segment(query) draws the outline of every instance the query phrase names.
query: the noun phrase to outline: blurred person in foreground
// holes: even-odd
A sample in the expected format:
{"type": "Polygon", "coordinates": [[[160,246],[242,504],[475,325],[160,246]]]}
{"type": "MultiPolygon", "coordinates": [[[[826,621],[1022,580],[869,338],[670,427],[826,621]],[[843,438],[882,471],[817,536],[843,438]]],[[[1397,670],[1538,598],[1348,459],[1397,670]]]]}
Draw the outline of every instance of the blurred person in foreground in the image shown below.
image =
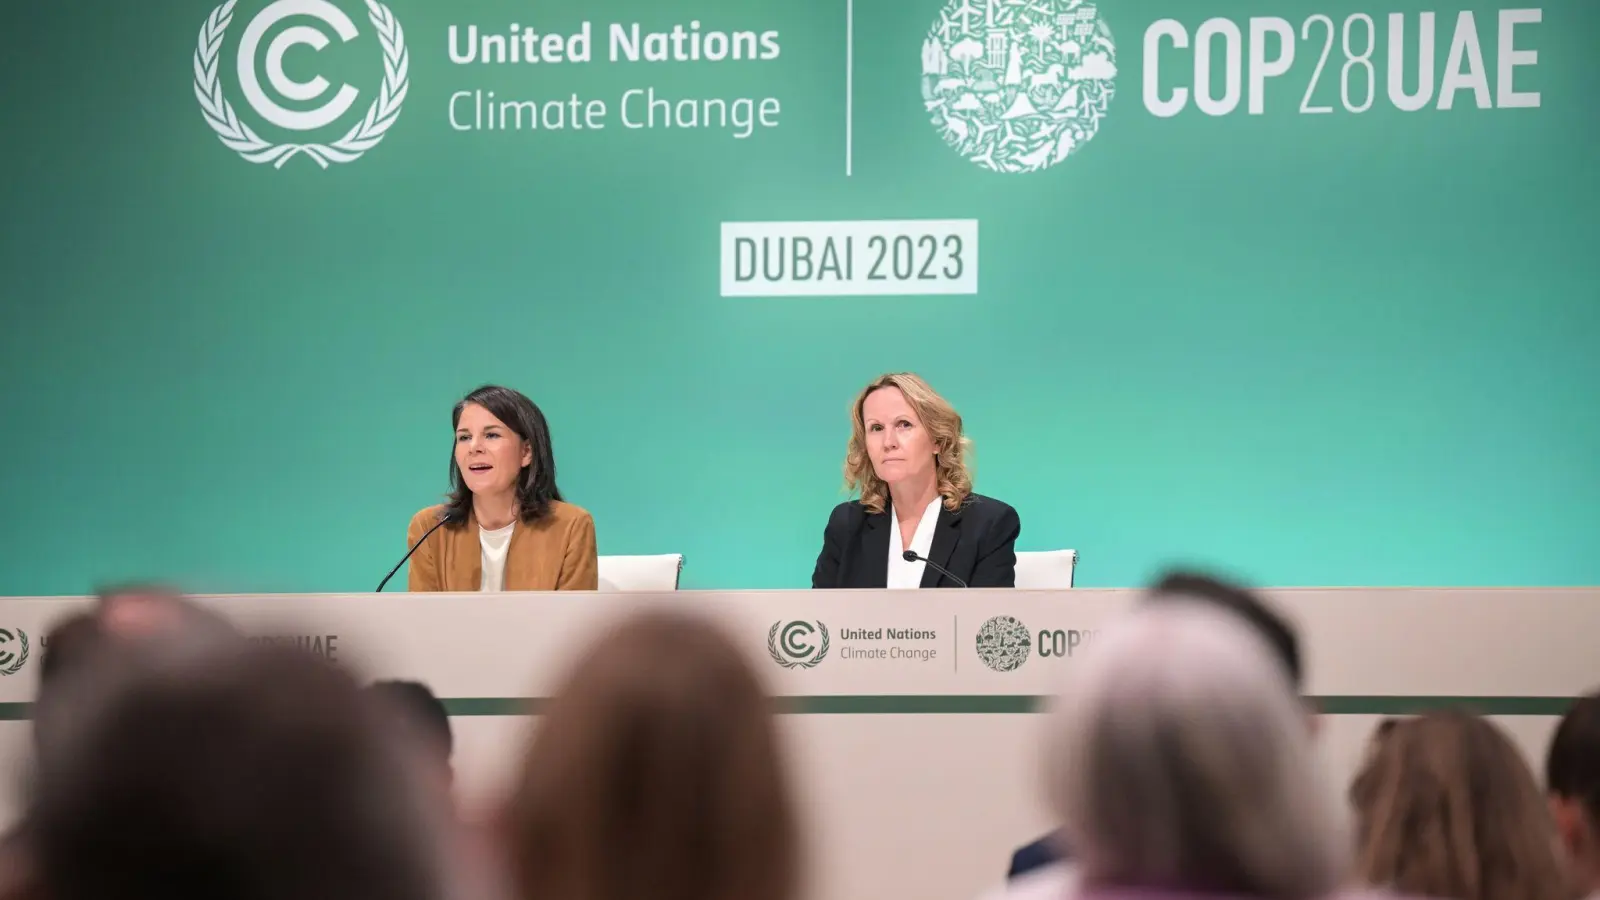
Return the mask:
{"type": "MultiPolygon", "coordinates": [[[[1288,677],[1291,690],[1298,697],[1303,689],[1304,671],[1298,636],[1290,624],[1254,592],[1234,584],[1198,572],[1174,571],[1166,574],[1144,594],[1144,604],[1198,603],[1235,615],[1265,641],[1288,677]]],[[[1065,874],[1059,866],[1070,859],[1071,850],[1057,830],[1017,849],[1012,856],[1006,879],[1015,880],[1031,874],[1045,880],[1057,881],[1065,874]]],[[[1307,724],[1315,732],[1317,719],[1313,711],[1308,710],[1307,724]]]]}
{"type": "Polygon", "coordinates": [[[1348,871],[1350,848],[1345,811],[1319,768],[1303,706],[1295,695],[1290,673],[1270,644],[1238,616],[1206,604],[1145,604],[1100,633],[1050,714],[1045,754],[1046,790],[1075,858],[1069,877],[1022,880],[997,893],[1006,897],[1185,899],[1220,895],[1258,900],[1311,900],[1337,893],[1348,871]]]}
{"type": "Polygon", "coordinates": [[[111,632],[126,636],[139,636],[167,632],[197,620],[204,614],[177,590],[161,584],[128,584],[106,588],[97,592],[97,601],[94,611],[95,616],[111,632]]]}
{"type": "Polygon", "coordinates": [[[73,612],[51,624],[41,656],[33,719],[36,753],[55,713],[54,699],[60,685],[116,648],[126,649],[147,639],[198,641],[233,640],[242,634],[223,616],[198,605],[178,591],[161,585],[131,584],[100,590],[93,606],[73,612]]]}
{"type": "Polygon", "coordinates": [[[441,841],[457,879],[457,889],[474,898],[505,896],[504,874],[495,851],[494,832],[467,814],[457,798],[454,760],[455,738],[447,708],[430,687],[420,681],[395,679],[375,681],[363,690],[383,726],[408,763],[444,832],[441,841]]]}
{"type": "Polygon", "coordinates": [[[1351,785],[1350,798],[1357,815],[1356,877],[1370,887],[1455,900],[1572,900],[1576,895],[1565,872],[1553,820],[1532,773],[1516,747],[1496,724],[1465,711],[1446,710],[1398,721],[1373,747],[1373,755],[1351,785]]]}
{"type": "Polygon", "coordinates": [[[585,650],[547,707],[524,760],[504,818],[504,851],[519,900],[795,900],[800,894],[800,838],[789,777],[769,699],[752,665],[718,628],[685,613],[651,611],[631,616],[585,650]]]}
{"type": "MultiPolygon", "coordinates": [[[[225,619],[192,603],[177,591],[159,584],[128,584],[100,590],[93,605],[74,611],[50,624],[41,650],[32,718],[32,766],[47,755],[59,722],[70,720],[76,713],[68,687],[112,654],[127,655],[174,639],[201,641],[230,638],[238,634],[225,619]]],[[[0,839],[0,900],[40,897],[31,825],[25,812],[0,839]]],[[[33,792],[32,771],[24,771],[23,795],[33,792]]]]}
{"type": "Polygon", "coordinates": [[[407,746],[414,749],[431,782],[441,796],[447,799],[452,796],[455,779],[453,762],[454,736],[447,709],[430,688],[421,682],[395,679],[375,681],[364,690],[393,732],[402,736],[407,746]]]}
{"type": "Polygon", "coordinates": [[[1577,894],[1595,900],[1600,900],[1600,694],[1591,693],[1578,699],[1566,713],[1557,728],[1547,752],[1545,763],[1546,787],[1550,805],[1567,859],[1569,875],[1577,894]]]}
{"type": "Polygon", "coordinates": [[[72,673],[55,700],[73,711],[55,724],[50,753],[41,759],[26,818],[37,887],[49,900],[444,900],[448,881],[437,851],[437,829],[351,677],[329,662],[302,650],[238,641],[186,641],[172,635],[110,648],[72,673]]]}

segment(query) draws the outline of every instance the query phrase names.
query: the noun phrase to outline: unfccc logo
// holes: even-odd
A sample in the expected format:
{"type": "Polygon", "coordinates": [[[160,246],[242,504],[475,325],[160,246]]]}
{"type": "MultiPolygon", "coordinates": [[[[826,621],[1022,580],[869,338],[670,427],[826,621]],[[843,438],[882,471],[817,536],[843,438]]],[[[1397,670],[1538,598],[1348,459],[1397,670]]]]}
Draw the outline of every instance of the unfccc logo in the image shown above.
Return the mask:
{"type": "Polygon", "coordinates": [[[769,631],[768,640],[769,653],[777,664],[786,668],[811,668],[818,664],[828,653],[830,642],[827,626],[823,622],[795,621],[786,622],[780,621],[774,623],[769,631]]]}
{"type": "MultiPolygon", "coordinates": [[[[222,143],[249,161],[281,167],[297,154],[305,154],[325,169],[332,163],[351,163],[377,144],[397,119],[408,88],[408,58],[401,27],[388,8],[376,0],[366,0],[369,19],[382,45],[384,79],[367,113],[342,136],[329,142],[277,143],[266,140],[239,118],[223,93],[219,76],[221,49],[237,0],[229,0],[215,8],[202,26],[194,56],[194,90],[208,125],[215,131],[222,143]]],[[[281,105],[265,92],[255,71],[264,38],[275,25],[291,17],[311,17],[325,24],[343,43],[356,39],[360,33],[351,18],[328,0],[275,0],[254,16],[245,27],[236,54],[238,85],[251,109],[269,124],[292,132],[309,132],[324,128],[348,113],[361,92],[348,84],[340,86],[332,98],[313,110],[292,110],[281,105]]],[[[284,57],[291,47],[303,45],[319,51],[331,42],[319,28],[297,24],[282,29],[265,47],[263,63],[271,88],[287,100],[308,103],[326,95],[332,85],[320,75],[307,81],[294,81],[283,68],[284,57]]]]}

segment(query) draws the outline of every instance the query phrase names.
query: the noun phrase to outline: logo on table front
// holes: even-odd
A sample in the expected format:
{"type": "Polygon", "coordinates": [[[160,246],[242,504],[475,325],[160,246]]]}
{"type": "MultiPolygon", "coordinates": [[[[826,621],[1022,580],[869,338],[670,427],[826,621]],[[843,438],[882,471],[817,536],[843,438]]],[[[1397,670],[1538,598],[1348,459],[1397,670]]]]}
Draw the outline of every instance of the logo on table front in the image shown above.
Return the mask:
{"type": "MultiPolygon", "coordinates": [[[[222,90],[220,72],[221,48],[238,0],[229,0],[213,10],[201,27],[193,59],[194,89],[205,120],[224,144],[248,161],[281,167],[302,153],[326,170],[331,163],[350,163],[375,146],[396,122],[408,89],[408,57],[401,26],[387,7],[376,0],[366,0],[369,20],[382,47],[383,80],[364,116],[339,137],[327,142],[270,142],[239,117],[222,90]]],[[[291,48],[304,45],[319,51],[331,42],[322,30],[301,23],[280,29],[263,51],[260,46],[270,30],[290,17],[311,17],[326,25],[343,43],[356,39],[361,34],[349,16],[328,0],[276,0],[261,10],[246,24],[234,57],[239,87],[250,109],[272,126],[290,132],[311,133],[328,127],[348,113],[362,91],[348,84],[341,85],[331,98],[314,109],[290,109],[268,96],[257,75],[258,55],[264,55],[263,66],[269,85],[284,98],[303,105],[326,95],[332,86],[320,74],[307,81],[295,81],[285,72],[284,57],[291,48]]]]}
{"type": "Polygon", "coordinates": [[[976,652],[981,661],[992,670],[1003,672],[1013,671],[1021,667],[1030,655],[1031,635],[1027,627],[1013,616],[996,616],[987,620],[980,628],[976,637],[976,652]]]}
{"type": "Polygon", "coordinates": [[[785,668],[811,668],[827,656],[829,648],[829,633],[825,623],[800,620],[787,622],[775,622],[769,631],[768,650],[774,661],[785,668]]]}
{"type": "Polygon", "coordinates": [[[0,675],[15,675],[29,659],[30,652],[29,639],[26,633],[20,629],[13,630],[0,628],[0,675]]]}
{"type": "Polygon", "coordinates": [[[1095,136],[1114,93],[1116,54],[1111,32],[1094,3],[1083,0],[949,0],[924,42],[922,56],[922,95],[933,124],[952,149],[988,170],[1009,173],[1036,171],[1056,165],[1095,136]]]}

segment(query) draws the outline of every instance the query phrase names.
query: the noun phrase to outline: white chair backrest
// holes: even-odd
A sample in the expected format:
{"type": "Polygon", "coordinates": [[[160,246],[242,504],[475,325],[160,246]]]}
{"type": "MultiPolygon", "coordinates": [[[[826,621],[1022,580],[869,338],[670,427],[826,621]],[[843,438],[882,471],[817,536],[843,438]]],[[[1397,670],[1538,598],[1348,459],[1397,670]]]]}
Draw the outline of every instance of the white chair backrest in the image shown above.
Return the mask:
{"type": "Polygon", "coordinates": [[[1016,575],[1015,587],[1021,589],[1046,589],[1071,588],[1073,584],[1076,555],[1076,550],[1065,549],[1052,551],[1017,552],[1016,575]]]}
{"type": "Polygon", "coordinates": [[[678,589],[679,577],[684,559],[682,554],[662,554],[658,555],[598,556],[599,590],[615,592],[640,591],[674,591],[678,589]]]}

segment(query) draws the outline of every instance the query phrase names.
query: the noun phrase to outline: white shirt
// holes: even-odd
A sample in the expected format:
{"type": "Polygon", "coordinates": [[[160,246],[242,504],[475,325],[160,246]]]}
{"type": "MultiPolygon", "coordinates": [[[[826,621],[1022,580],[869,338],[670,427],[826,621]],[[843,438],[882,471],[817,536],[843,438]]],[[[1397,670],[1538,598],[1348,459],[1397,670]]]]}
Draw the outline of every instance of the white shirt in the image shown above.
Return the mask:
{"type": "MultiPolygon", "coordinates": [[[[908,562],[903,558],[903,539],[899,521],[895,518],[892,502],[888,506],[889,520],[893,527],[890,543],[886,585],[888,589],[919,589],[925,567],[924,561],[908,562]]],[[[929,555],[934,532],[943,498],[936,496],[924,510],[915,530],[909,548],[923,558],[929,555]]]]}
{"type": "Polygon", "coordinates": [[[480,526],[479,531],[480,535],[482,580],[480,586],[480,591],[495,592],[504,591],[504,570],[510,539],[516,524],[515,520],[510,524],[498,530],[486,530],[480,526]]]}

